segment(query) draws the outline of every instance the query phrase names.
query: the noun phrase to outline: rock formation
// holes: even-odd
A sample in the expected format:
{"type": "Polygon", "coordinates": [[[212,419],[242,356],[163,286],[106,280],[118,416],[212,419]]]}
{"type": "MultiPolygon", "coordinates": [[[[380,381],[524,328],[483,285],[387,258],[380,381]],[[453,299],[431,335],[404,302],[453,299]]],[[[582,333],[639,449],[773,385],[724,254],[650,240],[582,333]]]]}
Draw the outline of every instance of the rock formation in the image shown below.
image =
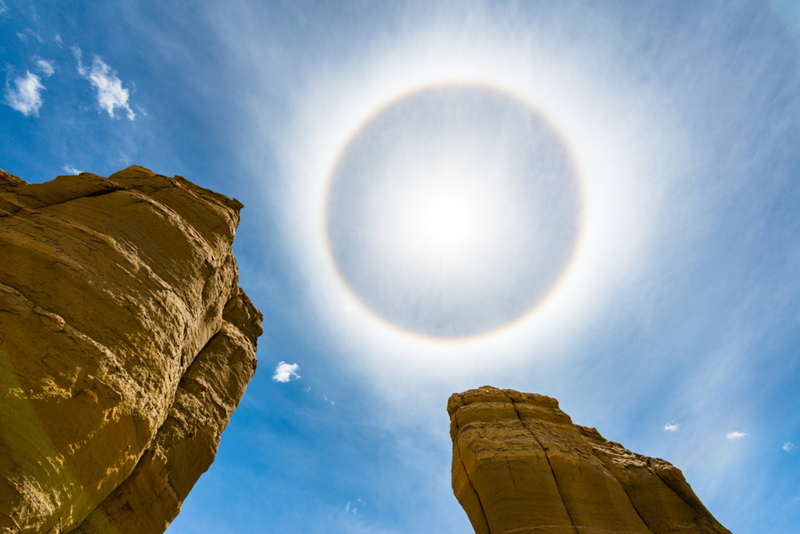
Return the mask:
{"type": "Polygon", "coordinates": [[[95,175],[63,176],[35,186],[0,170],[0,533],[161,534],[178,513],[183,499],[214,459],[219,439],[256,368],[255,350],[262,316],[238,286],[238,273],[231,249],[242,204],[197,186],[180,177],[168,178],[134,166],[106,178],[95,175]]]}
{"type": "Polygon", "coordinates": [[[595,429],[573,424],[569,416],[560,410],[556,400],[545,396],[487,387],[452,395],[448,403],[453,444],[452,485],[457,498],[465,510],[477,534],[569,533],[574,534],[639,533],[729,533],[704,507],[678,469],[665,461],[636,454],[616,443],[605,440],[595,429]]]}

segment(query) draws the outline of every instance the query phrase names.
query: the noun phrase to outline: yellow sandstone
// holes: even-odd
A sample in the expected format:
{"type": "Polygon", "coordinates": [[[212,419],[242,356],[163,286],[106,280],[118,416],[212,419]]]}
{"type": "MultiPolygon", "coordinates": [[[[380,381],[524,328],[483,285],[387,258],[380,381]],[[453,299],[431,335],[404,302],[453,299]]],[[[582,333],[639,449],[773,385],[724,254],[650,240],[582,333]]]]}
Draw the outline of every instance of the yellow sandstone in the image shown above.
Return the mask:
{"type": "Polygon", "coordinates": [[[255,350],[262,316],[238,286],[238,270],[231,250],[242,204],[195,185],[181,177],[169,178],[134,165],[107,178],[85,173],[33,185],[0,170],[0,533],[161,534],[178,513],[187,493],[213,462],[221,435],[256,368],[255,350]]]}
{"type": "Polygon", "coordinates": [[[453,444],[452,482],[454,493],[466,512],[477,534],[617,534],[621,533],[666,534],[731,533],[716,521],[696,496],[680,471],[664,460],[639,455],[603,438],[595,429],[573,424],[569,416],[560,410],[555,398],[486,386],[451,396],[448,403],[453,444]]]}

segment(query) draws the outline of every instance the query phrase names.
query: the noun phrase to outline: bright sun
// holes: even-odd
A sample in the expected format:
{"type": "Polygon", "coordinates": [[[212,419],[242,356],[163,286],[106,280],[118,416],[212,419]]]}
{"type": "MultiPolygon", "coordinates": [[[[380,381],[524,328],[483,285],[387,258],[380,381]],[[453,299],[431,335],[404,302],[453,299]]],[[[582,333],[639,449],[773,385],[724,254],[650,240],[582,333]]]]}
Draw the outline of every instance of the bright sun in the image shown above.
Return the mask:
{"type": "Polygon", "coordinates": [[[476,199],[453,187],[435,186],[417,192],[400,205],[401,219],[396,227],[402,235],[400,239],[406,252],[436,258],[443,256],[462,255],[470,249],[470,243],[476,240],[479,228],[478,221],[480,209],[476,199]]]}

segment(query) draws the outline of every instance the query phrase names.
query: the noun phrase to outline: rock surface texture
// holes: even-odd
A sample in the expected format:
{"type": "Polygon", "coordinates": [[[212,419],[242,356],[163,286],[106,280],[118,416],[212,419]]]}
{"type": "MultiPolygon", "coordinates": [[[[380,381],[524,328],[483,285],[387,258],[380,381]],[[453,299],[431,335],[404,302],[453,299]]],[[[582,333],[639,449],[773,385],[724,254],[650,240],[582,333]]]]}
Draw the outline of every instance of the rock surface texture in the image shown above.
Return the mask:
{"type": "Polygon", "coordinates": [[[242,204],[197,186],[180,177],[168,178],[134,166],[106,178],[95,175],[63,176],[35,186],[0,170],[0,533],[161,534],[180,511],[181,502],[214,459],[219,439],[256,368],[255,350],[262,317],[238,286],[238,270],[231,250],[242,204]]]}
{"type": "Polygon", "coordinates": [[[678,469],[665,461],[636,454],[616,443],[605,440],[595,429],[574,425],[552,397],[487,387],[452,395],[448,403],[453,444],[452,485],[457,498],[465,510],[477,534],[569,533],[574,534],[638,533],[729,533],[704,507],[678,469]]]}

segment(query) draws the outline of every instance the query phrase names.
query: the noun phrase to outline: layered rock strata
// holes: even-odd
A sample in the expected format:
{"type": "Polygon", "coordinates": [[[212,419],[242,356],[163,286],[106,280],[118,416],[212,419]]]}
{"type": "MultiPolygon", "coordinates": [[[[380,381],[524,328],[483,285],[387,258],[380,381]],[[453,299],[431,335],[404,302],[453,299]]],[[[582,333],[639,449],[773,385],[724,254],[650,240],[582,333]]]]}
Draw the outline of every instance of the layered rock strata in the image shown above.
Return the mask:
{"type": "Polygon", "coordinates": [[[487,387],[452,395],[448,403],[453,444],[452,483],[455,495],[465,510],[477,534],[571,533],[575,534],[646,533],[729,533],[704,507],[678,469],[665,461],[636,454],[616,443],[605,440],[595,429],[573,424],[569,416],[560,410],[556,400],[545,396],[487,387]]]}
{"type": "Polygon", "coordinates": [[[161,534],[175,517],[185,496],[214,459],[221,435],[256,368],[255,350],[262,316],[238,286],[238,270],[231,250],[242,204],[197,186],[180,177],[168,178],[139,167],[131,167],[106,178],[87,173],[61,177],[35,186],[0,170],[0,533],[161,534]]]}

